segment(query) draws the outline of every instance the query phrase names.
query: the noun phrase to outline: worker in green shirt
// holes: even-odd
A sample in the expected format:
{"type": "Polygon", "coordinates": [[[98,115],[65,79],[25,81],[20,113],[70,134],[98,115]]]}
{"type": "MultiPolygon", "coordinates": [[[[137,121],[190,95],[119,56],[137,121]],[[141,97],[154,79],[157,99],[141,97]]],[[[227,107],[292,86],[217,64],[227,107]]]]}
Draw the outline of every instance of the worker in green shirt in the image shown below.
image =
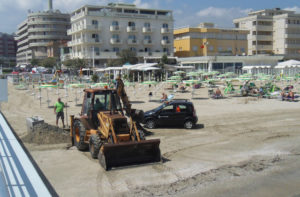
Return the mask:
{"type": "Polygon", "coordinates": [[[54,108],[54,112],[56,115],[56,126],[58,126],[58,121],[61,116],[61,118],[63,126],[63,128],[65,128],[64,121],[64,104],[61,100],[61,98],[58,98],[58,101],[55,103],[54,108]]]}

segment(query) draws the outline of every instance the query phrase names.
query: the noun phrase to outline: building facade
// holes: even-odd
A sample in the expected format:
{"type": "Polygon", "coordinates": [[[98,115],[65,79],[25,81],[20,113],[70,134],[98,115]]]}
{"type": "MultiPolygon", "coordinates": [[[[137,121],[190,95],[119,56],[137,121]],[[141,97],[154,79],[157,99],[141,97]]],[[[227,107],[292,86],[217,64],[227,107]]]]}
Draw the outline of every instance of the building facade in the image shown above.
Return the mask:
{"type": "Polygon", "coordinates": [[[17,63],[20,64],[26,63],[30,63],[32,59],[42,59],[47,57],[47,47],[50,42],[54,42],[69,41],[70,37],[67,35],[67,31],[70,27],[70,14],[64,14],[57,10],[52,10],[52,4],[51,0],[51,8],[49,2],[49,10],[44,12],[30,12],[27,17],[27,19],[18,26],[17,35],[17,43],[18,48],[17,55],[17,63]]]}
{"type": "Polygon", "coordinates": [[[174,46],[175,56],[182,57],[202,56],[225,55],[247,55],[247,36],[248,32],[247,30],[227,29],[215,28],[213,23],[203,23],[198,26],[200,27],[190,28],[182,28],[174,30],[174,46]]]}
{"type": "Polygon", "coordinates": [[[208,71],[218,71],[221,73],[230,72],[234,72],[241,75],[244,71],[243,67],[259,67],[261,70],[266,68],[273,69],[277,65],[279,60],[280,62],[285,57],[278,55],[279,56],[263,55],[256,55],[254,56],[208,56],[190,57],[178,58],[178,61],[183,68],[188,67],[188,68],[192,67],[192,69],[208,71]]]}
{"type": "Polygon", "coordinates": [[[11,35],[3,33],[0,32],[0,65],[3,65],[12,66],[16,64],[16,42],[14,38],[14,35],[11,35]]]}
{"type": "Polygon", "coordinates": [[[279,7],[274,9],[267,9],[258,11],[250,12],[247,17],[236,19],[234,21],[235,27],[240,29],[249,30],[248,39],[248,55],[263,54],[269,54],[284,55],[285,59],[300,59],[300,14],[297,14],[293,11],[281,10],[279,7]]]}
{"type": "Polygon", "coordinates": [[[74,11],[71,15],[71,28],[67,34],[72,36],[72,40],[67,45],[72,48],[71,58],[82,58],[90,60],[91,64],[98,66],[103,65],[110,59],[114,59],[118,58],[118,52],[129,49],[136,52],[137,57],[146,57],[151,56],[156,57],[160,57],[164,54],[171,56],[173,56],[173,20],[172,11],[166,10],[159,10],[139,8],[132,4],[112,3],[105,6],[92,6],[86,5],[74,11]]]}

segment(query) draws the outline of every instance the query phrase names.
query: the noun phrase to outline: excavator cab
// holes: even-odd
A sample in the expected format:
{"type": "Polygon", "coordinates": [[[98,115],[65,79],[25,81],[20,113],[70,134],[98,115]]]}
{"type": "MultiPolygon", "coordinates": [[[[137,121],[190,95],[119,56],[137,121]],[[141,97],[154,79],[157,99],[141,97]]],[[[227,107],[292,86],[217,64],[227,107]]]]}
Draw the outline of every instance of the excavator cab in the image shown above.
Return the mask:
{"type": "MultiPolygon", "coordinates": [[[[85,89],[84,99],[81,112],[79,117],[71,116],[71,126],[70,133],[73,144],[80,150],[84,150],[89,149],[93,158],[98,158],[101,165],[107,170],[113,167],[142,163],[157,162],[161,160],[159,145],[160,139],[146,140],[142,131],[143,130],[138,129],[140,125],[138,121],[142,120],[143,112],[141,111],[132,109],[128,106],[122,107],[119,95],[117,89],[85,89]],[[129,114],[129,124],[127,117],[123,114],[123,109],[127,109],[126,114],[129,114]]],[[[121,98],[124,106],[123,98],[121,98]]],[[[126,102],[127,106],[129,102],[126,102]]]]}

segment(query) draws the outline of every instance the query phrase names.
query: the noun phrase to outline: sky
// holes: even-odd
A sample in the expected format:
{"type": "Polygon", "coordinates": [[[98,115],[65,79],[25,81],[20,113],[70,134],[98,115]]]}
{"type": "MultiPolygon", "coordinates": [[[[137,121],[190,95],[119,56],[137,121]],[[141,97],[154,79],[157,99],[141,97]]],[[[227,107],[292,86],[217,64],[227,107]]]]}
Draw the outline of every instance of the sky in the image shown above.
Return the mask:
{"type": "MultiPolygon", "coordinates": [[[[58,9],[63,12],[71,12],[80,7],[86,4],[93,5],[106,5],[111,2],[118,2],[131,3],[135,4],[139,7],[148,8],[153,8],[173,10],[174,22],[174,28],[186,27],[187,26],[194,27],[203,22],[211,22],[215,23],[216,27],[228,28],[233,27],[233,19],[246,16],[248,12],[257,10],[266,9],[278,8],[296,11],[298,13],[300,13],[300,0],[53,0],[53,8],[58,9]]],[[[9,33],[16,32],[18,24],[25,20],[29,9],[30,10],[35,12],[38,11],[43,11],[48,9],[48,0],[0,0],[0,32],[9,33]]]]}

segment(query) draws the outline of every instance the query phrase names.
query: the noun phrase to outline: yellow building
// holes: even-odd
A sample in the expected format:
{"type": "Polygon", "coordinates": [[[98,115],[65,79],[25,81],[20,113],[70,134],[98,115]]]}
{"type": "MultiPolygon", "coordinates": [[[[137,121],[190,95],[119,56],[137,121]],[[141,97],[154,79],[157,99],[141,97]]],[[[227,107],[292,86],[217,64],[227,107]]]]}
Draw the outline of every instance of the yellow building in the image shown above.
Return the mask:
{"type": "Polygon", "coordinates": [[[174,30],[174,46],[175,56],[182,57],[203,56],[226,55],[247,55],[247,34],[250,32],[246,30],[228,29],[215,28],[213,23],[203,23],[198,26],[200,27],[192,28],[182,28],[174,30]]]}

